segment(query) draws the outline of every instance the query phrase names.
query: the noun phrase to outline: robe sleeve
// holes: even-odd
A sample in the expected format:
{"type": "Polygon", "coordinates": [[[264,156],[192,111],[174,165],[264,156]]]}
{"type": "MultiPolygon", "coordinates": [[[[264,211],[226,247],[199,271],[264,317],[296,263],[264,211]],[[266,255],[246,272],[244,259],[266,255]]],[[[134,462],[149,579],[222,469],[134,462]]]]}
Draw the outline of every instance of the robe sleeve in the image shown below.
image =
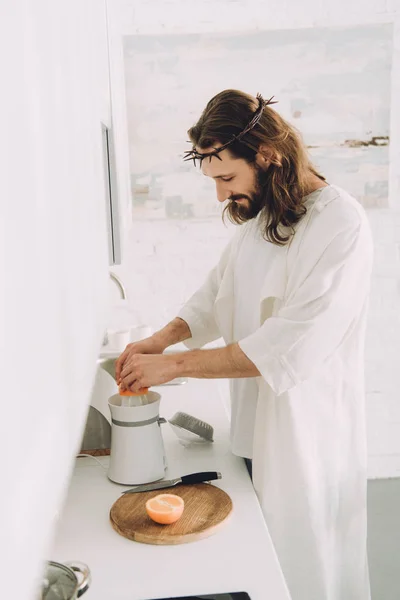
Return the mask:
{"type": "Polygon", "coordinates": [[[276,315],[269,318],[253,333],[239,342],[240,348],[257,367],[261,375],[278,396],[311,377],[325,361],[330,358],[352,329],[366,302],[368,294],[372,259],[372,243],[367,219],[354,210],[350,218],[337,222],[329,223],[329,212],[321,227],[318,223],[311,228],[303,242],[294,266],[297,281],[276,315]]]}
{"type": "Polygon", "coordinates": [[[203,284],[192,296],[178,313],[178,317],[184,320],[189,326],[191,333],[191,338],[185,340],[184,344],[190,349],[199,348],[221,337],[221,333],[215,320],[214,313],[214,305],[222,278],[229,260],[233,241],[232,239],[225,248],[217,265],[211,270],[203,284]]]}

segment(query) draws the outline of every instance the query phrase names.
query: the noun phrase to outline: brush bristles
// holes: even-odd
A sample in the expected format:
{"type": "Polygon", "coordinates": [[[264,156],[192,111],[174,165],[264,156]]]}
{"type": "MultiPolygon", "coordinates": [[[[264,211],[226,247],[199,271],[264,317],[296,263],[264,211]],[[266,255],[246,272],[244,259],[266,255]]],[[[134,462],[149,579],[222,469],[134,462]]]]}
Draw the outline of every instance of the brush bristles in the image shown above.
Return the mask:
{"type": "Polygon", "coordinates": [[[177,412],[169,422],[189,431],[194,434],[204,438],[212,442],[213,436],[213,427],[207,423],[197,418],[182,412],[177,412]]]}

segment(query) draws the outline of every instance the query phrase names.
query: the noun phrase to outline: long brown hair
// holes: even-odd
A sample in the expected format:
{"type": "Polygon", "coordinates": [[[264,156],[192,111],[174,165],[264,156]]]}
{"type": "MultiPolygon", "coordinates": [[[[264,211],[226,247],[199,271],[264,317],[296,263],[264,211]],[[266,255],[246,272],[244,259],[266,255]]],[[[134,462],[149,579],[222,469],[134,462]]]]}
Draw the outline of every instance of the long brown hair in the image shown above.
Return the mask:
{"type": "MultiPolygon", "coordinates": [[[[262,182],[261,189],[261,204],[255,208],[257,214],[262,211],[264,239],[279,245],[287,244],[294,232],[294,226],[306,212],[303,199],[308,192],[306,185],[310,172],[325,181],[324,177],[316,171],[309,158],[303,141],[298,131],[269,106],[266,106],[258,123],[239,141],[233,141],[227,148],[235,158],[242,158],[256,168],[258,182],[262,182]],[[272,162],[263,176],[256,164],[256,155],[261,145],[265,145],[271,150],[272,162]]],[[[253,116],[258,104],[257,99],[243,92],[229,89],[221,92],[210,100],[197,123],[189,129],[188,134],[193,144],[198,148],[205,149],[213,147],[217,144],[225,144],[244,129],[253,116]]],[[[254,209],[250,214],[231,201],[224,209],[224,213],[233,223],[242,223],[255,216],[254,209]]]]}

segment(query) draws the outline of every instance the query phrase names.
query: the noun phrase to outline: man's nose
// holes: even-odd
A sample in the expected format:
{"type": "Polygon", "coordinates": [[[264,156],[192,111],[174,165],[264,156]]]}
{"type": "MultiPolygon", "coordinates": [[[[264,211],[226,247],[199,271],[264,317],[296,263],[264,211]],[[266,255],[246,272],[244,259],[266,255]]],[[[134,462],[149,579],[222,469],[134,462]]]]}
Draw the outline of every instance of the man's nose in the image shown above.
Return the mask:
{"type": "Polygon", "coordinates": [[[219,202],[224,202],[231,194],[231,192],[227,190],[225,186],[224,185],[217,181],[216,184],[216,188],[217,198],[219,202]]]}

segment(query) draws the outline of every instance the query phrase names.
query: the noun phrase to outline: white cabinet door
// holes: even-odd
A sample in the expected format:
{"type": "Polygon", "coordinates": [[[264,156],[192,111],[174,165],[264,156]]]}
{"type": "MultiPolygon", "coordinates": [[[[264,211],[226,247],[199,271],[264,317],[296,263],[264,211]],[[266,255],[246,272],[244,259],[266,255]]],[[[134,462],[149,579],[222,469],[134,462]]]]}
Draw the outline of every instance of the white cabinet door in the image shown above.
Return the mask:
{"type": "Polygon", "coordinates": [[[47,559],[51,534],[67,485],[75,454],[79,446],[96,369],[96,362],[106,324],[109,283],[101,122],[111,123],[108,84],[105,5],[102,0],[25,1],[21,0],[3,0],[4,13],[2,39],[7,51],[2,53],[2,210],[1,215],[3,254],[1,264],[1,338],[2,364],[0,437],[3,451],[2,490],[0,497],[0,546],[2,558],[2,597],[34,598],[34,583],[41,570],[42,559],[47,559]]]}

